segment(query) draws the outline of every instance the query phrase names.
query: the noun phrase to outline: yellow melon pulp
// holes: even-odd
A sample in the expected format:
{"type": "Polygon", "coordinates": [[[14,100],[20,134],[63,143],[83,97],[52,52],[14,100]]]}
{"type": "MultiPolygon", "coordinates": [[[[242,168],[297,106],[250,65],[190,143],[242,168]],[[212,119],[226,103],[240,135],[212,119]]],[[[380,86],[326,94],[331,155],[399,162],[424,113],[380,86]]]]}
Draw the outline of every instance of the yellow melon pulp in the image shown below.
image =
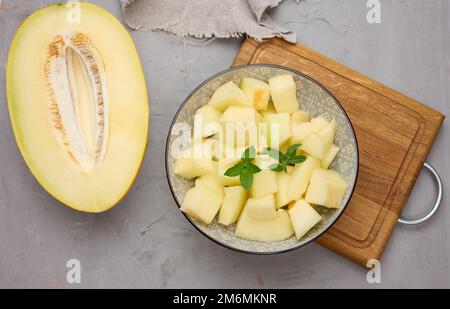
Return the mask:
{"type": "Polygon", "coordinates": [[[147,143],[149,115],[146,85],[139,57],[131,37],[119,21],[109,13],[95,5],[86,3],[70,4],[61,3],[52,5],[37,11],[27,18],[18,30],[12,42],[7,64],[7,92],[9,112],[16,141],[26,163],[37,180],[51,195],[72,208],[87,212],[102,212],[114,206],[129,190],[137,175],[143,159],[147,143]]]}

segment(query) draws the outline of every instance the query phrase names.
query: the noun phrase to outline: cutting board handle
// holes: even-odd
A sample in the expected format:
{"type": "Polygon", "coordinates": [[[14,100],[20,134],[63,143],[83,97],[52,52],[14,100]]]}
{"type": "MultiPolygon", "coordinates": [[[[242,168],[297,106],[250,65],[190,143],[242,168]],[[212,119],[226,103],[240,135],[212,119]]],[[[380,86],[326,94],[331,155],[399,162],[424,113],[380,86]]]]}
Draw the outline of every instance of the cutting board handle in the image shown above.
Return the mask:
{"type": "Polygon", "coordinates": [[[407,220],[400,218],[398,222],[405,225],[412,226],[418,225],[424,223],[433,217],[438,210],[440,208],[443,196],[443,183],[441,178],[439,174],[435,168],[429,164],[425,162],[424,167],[431,172],[435,179],[435,181],[438,187],[438,194],[436,202],[434,206],[430,212],[422,218],[414,220],[407,220]]]}

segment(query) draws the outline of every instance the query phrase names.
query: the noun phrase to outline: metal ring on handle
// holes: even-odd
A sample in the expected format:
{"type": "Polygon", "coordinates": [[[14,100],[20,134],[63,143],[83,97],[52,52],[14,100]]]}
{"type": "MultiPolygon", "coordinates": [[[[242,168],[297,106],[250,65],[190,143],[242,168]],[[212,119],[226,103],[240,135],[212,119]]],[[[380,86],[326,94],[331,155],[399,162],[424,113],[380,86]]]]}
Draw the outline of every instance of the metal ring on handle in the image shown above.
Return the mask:
{"type": "Polygon", "coordinates": [[[438,186],[438,194],[436,202],[433,208],[427,215],[420,219],[414,220],[405,220],[401,218],[398,221],[399,223],[410,226],[417,225],[421,224],[427,221],[433,217],[439,208],[440,208],[443,196],[443,184],[442,180],[440,176],[434,167],[427,163],[424,163],[424,167],[430,171],[434,177],[436,182],[438,186]]]}

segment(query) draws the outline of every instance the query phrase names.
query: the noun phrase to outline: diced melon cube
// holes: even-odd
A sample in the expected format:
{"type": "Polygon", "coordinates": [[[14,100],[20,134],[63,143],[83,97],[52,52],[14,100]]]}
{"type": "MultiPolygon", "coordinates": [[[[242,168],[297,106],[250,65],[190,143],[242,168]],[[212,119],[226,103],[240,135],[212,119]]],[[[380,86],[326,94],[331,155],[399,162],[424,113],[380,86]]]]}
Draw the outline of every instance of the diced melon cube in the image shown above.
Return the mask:
{"type": "Polygon", "coordinates": [[[260,132],[258,136],[258,143],[256,144],[251,144],[249,145],[253,145],[257,151],[259,153],[263,152],[267,147],[268,149],[268,144],[266,136],[260,131],[260,132]]]}
{"type": "MultiPolygon", "coordinates": [[[[229,145],[223,145],[217,144],[217,148],[213,148],[214,159],[218,160],[221,159],[230,159],[238,161],[241,159],[245,151],[245,150],[249,148],[248,146],[243,146],[233,147],[229,145]]],[[[255,144],[255,149],[257,149],[257,147],[255,144]]]]}
{"type": "Polygon", "coordinates": [[[311,206],[307,202],[303,200],[298,200],[288,211],[289,215],[291,219],[297,239],[300,239],[310,230],[318,223],[322,220],[321,215],[311,206]]]}
{"type": "Polygon", "coordinates": [[[230,149],[235,149],[236,145],[236,134],[235,125],[233,124],[224,125],[221,122],[222,126],[222,130],[218,133],[214,135],[211,139],[215,140],[216,146],[215,150],[216,154],[218,153],[222,153],[225,149],[229,148],[230,149]]]}
{"type": "Polygon", "coordinates": [[[208,139],[202,139],[198,140],[192,140],[189,147],[181,152],[179,155],[175,153],[173,154],[179,158],[189,158],[208,159],[212,159],[214,154],[213,148],[211,143],[210,143],[208,139]]]}
{"type": "MultiPolygon", "coordinates": [[[[234,140],[234,145],[237,147],[244,147],[249,148],[247,147],[253,146],[257,149],[259,148],[259,144],[267,144],[265,136],[260,133],[259,129],[259,125],[254,123],[250,123],[245,125],[241,124],[236,124],[234,129],[235,133],[234,140]]],[[[232,144],[229,140],[226,144],[232,144]]],[[[229,126],[227,126],[227,130],[230,130],[229,126]]],[[[229,136],[226,137],[229,138],[229,136]]]]}
{"type": "Polygon", "coordinates": [[[249,198],[247,201],[247,208],[248,214],[251,218],[259,220],[271,220],[276,219],[277,216],[275,204],[275,198],[273,194],[260,198],[254,199],[256,198],[249,198]]]}
{"type": "Polygon", "coordinates": [[[253,106],[257,110],[264,110],[267,108],[271,93],[269,85],[265,82],[257,79],[249,78],[242,78],[240,85],[241,90],[246,94],[253,106]]]}
{"type": "Polygon", "coordinates": [[[327,154],[321,162],[321,168],[326,169],[328,169],[331,164],[335,158],[338,153],[339,153],[340,149],[338,146],[334,145],[332,145],[327,154]]]}
{"type": "Polygon", "coordinates": [[[290,115],[287,113],[280,114],[271,114],[264,116],[262,121],[267,125],[266,133],[268,144],[272,147],[278,149],[280,145],[282,145],[288,141],[291,136],[291,124],[290,115]]]}
{"type": "Polygon", "coordinates": [[[295,168],[293,167],[295,166],[290,166],[290,165],[286,167],[287,172],[288,174],[292,174],[295,168]]]}
{"type": "MultiPolygon", "coordinates": [[[[281,172],[277,173],[277,179],[278,191],[276,194],[276,208],[278,209],[283,207],[289,204],[292,200],[288,198],[288,194],[289,184],[291,179],[291,175],[290,174],[283,171],[284,172],[281,172]]],[[[293,168],[290,165],[289,168],[293,168]]]]}
{"type": "Polygon", "coordinates": [[[308,136],[314,133],[318,133],[326,127],[327,127],[329,123],[324,117],[320,116],[319,117],[312,119],[311,122],[306,122],[302,123],[296,122],[291,122],[291,133],[292,135],[290,140],[290,144],[300,144],[304,142],[308,136]]]}
{"type": "Polygon", "coordinates": [[[204,123],[217,122],[218,122],[223,112],[209,105],[205,105],[201,107],[196,111],[195,115],[202,116],[203,118],[204,123]]]}
{"type": "Polygon", "coordinates": [[[208,104],[224,112],[228,107],[233,105],[246,106],[252,106],[251,103],[247,97],[237,85],[232,81],[231,81],[216,89],[208,104]]]}
{"type": "Polygon", "coordinates": [[[320,159],[320,160],[324,159],[328,152],[331,146],[331,145],[325,142],[325,140],[315,133],[314,133],[310,135],[309,135],[303,143],[300,149],[308,154],[316,157],[320,159]]]}
{"type": "Polygon", "coordinates": [[[302,123],[292,121],[291,124],[291,137],[289,143],[292,144],[297,144],[301,143],[311,134],[313,130],[313,126],[310,122],[306,122],[302,123]]]}
{"type": "Polygon", "coordinates": [[[292,113],[298,110],[299,106],[297,99],[297,92],[296,85],[294,81],[293,76],[288,74],[289,75],[281,75],[273,77],[269,79],[269,83],[271,91],[272,100],[276,109],[278,113],[292,113]]]}
{"type": "Polygon", "coordinates": [[[222,140],[227,144],[233,146],[245,146],[252,145],[259,138],[260,132],[258,124],[261,118],[261,114],[260,116],[253,107],[231,106],[223,113],[220,119],[223,128],[223,132],[220,133],[222,140]]]}
{"type": "Polygon", "coordinates": [[[330,147],[333,143],[335,138],[336,132],[336,127],[337,125],[335,120],[332,120],[325,128],[318,133],[318,136],[323,139],[324,143],[330,147]]]}
{"type": "Polygon", "coordinates": [[[206,224],[210,224],[219,210],[223,199],[223,194],[222,196],[217,192],[208,188],[203,186],[202,186],[192,188],[187,192],[181,207],[180,209],[191,217],[196,219],[206,224]]]}
{"type": "Polygon", "coordinates": [[[212,143],[213,144],[212,151],[213,157],[216,161],[217,160],[221,158],[235,158],[235,149],[232,145],[227,145],[223,139],[222,140],[220,136],[221,135],[217,134],[215,135],[209,139],[212,143]]]}
{"type": "Polygon", "coordinates": [[[244,106],[229,106],[231,107],[227,108],[220,118],[221,123],[239,123],[243,124],[256,123],[258,122],[258,114],[256,110],[252,107],[244,106]]]}
{"type": "Polygon", "coordinates": [[[348,185],[347,183],[340,174],[333,170],[317,169],[313,173],[311,179],[309,187],[306,195],[305,200],[310,203],[331,208],[340,208],[342,200],[346,192],[348,185]]]}
{"type": "Polygon", "coordinates": [[[259,111],[260,113],[263,117],[270,114],[276,114],[277,112],[272,102],[269,102],[267,108],[267,109],[259,111]]]}
{"type": "Polygon", "coordinates": [[[227,170],[235,165],[240,161],[240,157],[238,158],[231,159],[227,158],[223,158],[218,160],[218,182],[223,185],[228,186],[236,186],[240,185],[240,180],[239,176],[233,177],[226,176],[224,175],[227,170]]]}
{"type": "Polygon", "coordinates": [[[277,180],[276,172],[269,170],[263,170],[255,175],[254,173],[253,180],[253,184],[250,190],[250,196],[254,198],[260,198],[272,194],[276,193],[278,191],[277,180]]]}
{"type": "Polygon", "coordinates": [[[315,156],[321,160],[325,158],[332,146],[335,137],[336,129],[336,122],[333,120],[322,130],[318,133],[314,133],[308,136],[304,142],[301,148],[302,150],[311,155],[315,156]]]}
{"type": "Polygon", "coordinates": [[[291,115],[291,120],[296,122],[298,123],[309,122],[310,120],[310,113],[305,111],[299,110],[295,112],[291,115]]]}
{"type": "Polygon", "coordinates": [[[212,138],[207,138],[202,140],[201,139],[202,148],[204,155],[203,157],[206,157],[210,159],[214,159],[216,148],[216,140],[212,138]]]}
{"type": "Polygon", "coordinates": [[[318,132],[324,129],[330,122],[326,119],[324,115],[321,115],[316,117],[312,119],[311,118],[311,123],[316,127],[316,131],[314,132],[318,132]]]}
{"type": "Polygon", "coordinates": [[[221,111],[209,105],[205,105],[196,111],[194,118],[194,138],[197,139],[211,136],[217,133],[221,130],[221,125],[219,121],[222,114],[221,111]]]}
{"type": "Polygon", "coordinates": [[[201,176],[205,175],[216,174],[218,170],[218,163],[210,159],[202,158],[182,158],[177,159],[175,163],[174,173],[179,176],[189,179],[192,179],[201,176]]]}
{"type": "Polygon", "coordinates": [[[252,218],[249,214],[246,206],[245,206],[240,216],[236,227],[235,234],[239,237],[250,240],[265,242],[275,242],[285,240],[292,236],[294,232],[291,221],[286,210],[281,209],[277,211],[277,217],[272,220],[260,220],[252,218]]]}
{"type": "Polygon", "coordinates": [[[218,182],[218,178],[216,174],[212,174],[210,175],[205,175],[200,177],[195,180],[195,186],[199,187],[202,186],[206,187],[222,195],[224,194],[224,185],[223,185],[218,182]]]}
{"type": "Polygon", "coordinates": [[[224,190],[225,195],[220,210],[218,223],[225,225],[230,225],[236,222],[242,209],[246,202],[247,198],[247,193],[242,186],[233,186],[231,187],[226,187],[224,190]]]}
{"type": "Polygon", "coordinates": [[[306,191],[312,174],[315,169],[320,168],[320,160],[312,156],[308,156],[306,160],[302,163],[296,165],[292,174],[291,175],[291,180],[289,184],[288,191],[288,199],[292,201],[293,200],[297,200],[301,198],[306,191]]]}

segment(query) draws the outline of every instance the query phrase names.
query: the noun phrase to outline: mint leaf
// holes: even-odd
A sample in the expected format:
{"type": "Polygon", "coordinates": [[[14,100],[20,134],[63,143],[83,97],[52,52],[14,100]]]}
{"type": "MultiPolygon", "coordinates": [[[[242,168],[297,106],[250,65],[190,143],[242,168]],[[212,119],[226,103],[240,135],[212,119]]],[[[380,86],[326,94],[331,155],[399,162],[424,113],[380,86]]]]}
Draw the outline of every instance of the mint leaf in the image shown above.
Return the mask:
{"type": "Polygon", "coordinates": [[[239,163],[232,167],[227,170],[224,175],[230,177],[235,177],[240,175],[242,170],[243,169],[245,165],[244,162],[240,161],[239,163]]]}
{"type": "Polygon", "coordinates": [[[269,169],[275,172],[279,172],[283,171],[283,166],[280,164],[271,164],[273,165],[269,166],[269,169]]]}
{"type": "Polygon", "coordinates": [[[261,172],[260,168],[251,162],[256,157],[256,149],[252,146],[244,151],[240,161],[235,165],[227,170],[223,175],[230,177],[235,177],[239,176],[240,180],[241,186],[245,188],[246,191],[249,191],[253,183],[254,174],[261,172]]]}
{"type": "Polygon", "coordinates": [[[308,158],[304,155],[297,155],[296,153],[298,148],[301,147],[301,144],[295,144],[290,146],[285,154],[278,150],[271,148],[266,148],[264,153],[268,154],[279,162],[278,164],[273,164],[268,168],[275,172],[279,172],[283,171],[287,172],[287,166],[302,163],[308,158]]]}
{"type": "Polygon", "coordinates": [[[301,155],[293,157],[288,160],[288,163],[293,165],[305,162],[307,158],[307,157],[303,155],[301,155]]]}
{"type": "Polygon", "coordinates": [[[253,173],[252,173],[249,171],[246,170],[240,174],[240,181],[243,188],[247,191],[249,191],[253,183],[253,173]]]}
{"type": "Polygon", "coordinates": [[[261,172],[261,169],[257,166],[251,163],[247,165],[246,168],[251,172],[254,174],[261,172]]]}
{"type": "Polygon", "coordinates": [[[243,155],[242,156],[242,160],[246,162],[250,162],[251,161],[255,158],[256,154],[256,150],[255,147],[251,146],[245,150],[243,155]]]}
{"type": "Polygon", "coordinates": [[[263,152],[264,154],[268,154],[271,157],[276,160],[281,160],[285,158],[285,155],[283,153],[276,149],[268,147],[269,148],[265,148],[263,152]]]}
{"type": "Polygon", "coordinates": [[[287,158],[288,157],[292,155],[295,154],[298,148],[301,147],[301,144],[295,144],[291,146],[290,146],[287,151],[286,154],[287,158]]]}

